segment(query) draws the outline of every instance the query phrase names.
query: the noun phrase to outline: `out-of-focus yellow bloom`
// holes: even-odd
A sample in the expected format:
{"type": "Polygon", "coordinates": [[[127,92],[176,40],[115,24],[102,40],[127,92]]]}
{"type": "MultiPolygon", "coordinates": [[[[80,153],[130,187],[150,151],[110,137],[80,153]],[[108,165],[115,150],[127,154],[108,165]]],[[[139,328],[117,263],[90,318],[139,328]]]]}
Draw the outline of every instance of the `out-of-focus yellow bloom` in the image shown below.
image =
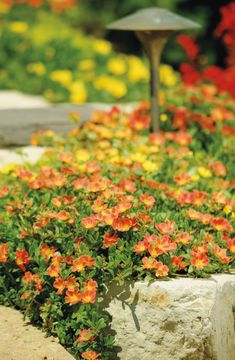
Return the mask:
{"type": "Polygon", "coordinates": [[[178,73],[174,71],[174,70],[171,66],[167,65],[161,65],[160,68],[160,80],[162,84],[168,87],[174,87],[177,83],[179,81],[179,77],[178,73]]]}
{"type": "Polygon", "coordinates": [[[120,57],[115,57],[117,58],[112,58],[108,61],[107,65],[107,69],[113,74],[119,76],[117,75],[122,75],[126,72],[127,68],[127,66],[124,60],[120,57]]]}
{"type": "Polygon", "coordinates": [[[81,81],[77,81],[73,83],[69,88],[71,92],[70,96],[70,100],[72,103],[79,104],[84,103],[87,99],[88,95],[87,90],[84,83],[81,81]]]}
{"type": "Polygon", "coordinates": [[[226,214],[228,214],[232,213],[232,206],[231,205],[227,205],[223,208],[223,212],[226,214]]]}
{"type": "Polygon", "coordinates": [[[114,98],[120,98],[126,95],[127,91],[127,89],[126,84],[122,81],[114,78],[110,76],[104,75],[100,75],[102,76],[97,77],[95,81],[94,82],[94,87],[98,90],[104,90],[111,94],[114,98]]]}
{"type": "Polygon", "coordinates": [[[12,32],[19,33],[19,34],[27,32],[29,28],[27,23],[18,21],[14,22],[11,22],[8,27],[12,32]]]}
{"type": "Polygon", "coordinates": [[[33,73],[39,76],[41,76],[45,74],[46,73],[46,69],[44,65],[40,62],[35,62],[37,63],[31,63],[27,65],[27,68],[28,72],[33,73]]]}
{"type": "Polygon", "coordinates": [[[199,175],[204,178],[210,178],[212,175],[211,171],[204,167],[198,167],[197,172],[198,170],[199,175]]]}
{"type": "Polygon", "coordinates": [[[89,160],[90,158],[90,154],[87,150],[83,149],[82,149],[78,151],[76,155],[76,159],[79,161],[83,161],[85,162],[89,160]]]}
{"type": "Polygon", "coordinates": [[[135,83],[142,81],[148,81],[149,79],[149,71],[145,64],[137,57],[135,56],[130,56],[128,57],[129,69],[128,74],[128,78],[130,82],[135,83]]]}
{"type": "Polygon", "coordinates": [[[71,71],[69,70],[56,70],[50,73],[50,78],[54,81],[59,83],[66,87],[70,86],[72,82],[72,78],[73,76],[71,71]]]}
{"type": "Polygon", "coordinates": [[[107,140],[102,140],[104,141],[100,141],[98,144],[98,146],[102,149],[106,149],[110,147],[111,145],[111,143],[107,140]]]}
{"type": "Polygon", "coordinates": [[[146,155],[137,152],[137,153],[130,154],[132,155],[130,157],[132,161],[139,163],[143,163],[145,162],[147,158],[146,155]]]}
{"type": "Polygon", "coordinates": [[[108,41],[100,39],[98,39],[93,42],[93,48],[95,51],[96,52],[102,55],[107,55],[111,52],[112,48],[111,44],[108,41]]]}
{"type": "Polygon", "coordinates": [[[199,175],[197,174],[193,174],[195,175],[191,175],[191,180],[195,182],[197,182],[199,179],[199,175]]]}
{"type": "Polygon", "coordinates": [[[154,172],[158,170],[159,168],[159,166],[155,163],[151,161],[145,161],[142,165],[145,171],[150,172],[154,172]]]}
{"type": "Polygon", "coordinates": [[[81,60],[78,64],[78,68],[81,70],[88,71],[94,69],[95,65],[95,61],[91,59],[83,59],[85,60],[81,60]]]}
{"type": "Polygon", "coordinates": [[[9,163],[5,165],[3,165],[5,166],[1,168],[0,173],[4,174],[8,174],[16,169],[17,165],[13,163],[9,163]]]}
{"type": "Polygon", "coordinates": [[[164,113],[160,115],[160,121],[162,122],[166,122],[168,119],[168,115],[164,113]]]}
{"type": "Polygon", "coordinates": [[[235,219],[235,212],[232,212],[232,219],[235,219]]]}

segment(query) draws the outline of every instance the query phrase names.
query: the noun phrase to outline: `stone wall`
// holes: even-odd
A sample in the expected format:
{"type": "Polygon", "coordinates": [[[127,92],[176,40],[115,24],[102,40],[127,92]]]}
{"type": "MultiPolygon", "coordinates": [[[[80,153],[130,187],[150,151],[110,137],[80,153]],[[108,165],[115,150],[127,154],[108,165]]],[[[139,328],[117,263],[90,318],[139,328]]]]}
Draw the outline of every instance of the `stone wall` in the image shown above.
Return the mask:
{"type": "Polygon", "coordinates": [[[235,275],[216,275],[208,279],[196,279],[182,278],[169,281],[158,281],[151,284],[140,282],[122,287],[112,286],[108,293],[110,303],[106,307],[112,318],[112,328],[116,334],[116,343],[118,355],[114,355],[112,359],[131,360],[235,360],[235,321],[234,317],[235,301],[235,275]]]}

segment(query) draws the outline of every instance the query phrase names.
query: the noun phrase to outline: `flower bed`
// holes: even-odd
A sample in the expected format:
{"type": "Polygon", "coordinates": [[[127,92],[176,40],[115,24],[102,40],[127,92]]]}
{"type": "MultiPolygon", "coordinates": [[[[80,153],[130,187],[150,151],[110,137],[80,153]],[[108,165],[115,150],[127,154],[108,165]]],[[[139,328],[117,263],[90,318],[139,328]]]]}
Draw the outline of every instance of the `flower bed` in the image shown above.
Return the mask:
{"type": "MultiPolygon", "coordinates": [[[[68,102],[79,104],[89,101],[101,102],[132,101],[148,98],[148,89],[149,75],[148,64],[144,60],[132,55],[121,55],[114,52],[111,43],[105,40],[86,36],[80,31],[71,27],[59,17],[39,10],[31,21],[24,22],[6,18],[0,27],[1,36],[0,51],[0,87],[13,89],[32,94],[41,94],[51,102],[68,102]]],[[[170,66],[162,65],[161,70],[162,87],[174,86],[179,80],[179,76],[170,66]]]]}
{"type": "MultiPolygon", "coordinates": [[[[47,332],[55,335],[76,357],[84,359],[111,359],[113,339],[109,329],[109,316],[103,312],[101,304],[105,295],[107,283],[114,280],[122,284],[128,280],[141,280],[150,281],[178,276],[208,277],[210,273],[227,272],[235,265],[235,240],[234,235],[235,213],[234,151],[235,105],[228,96],[215,94],[213,87],[206,86],[185,91],[182,87],[166,93],[161,100],[161,133],[149,134],[149,106],[145,103],[128,115],[122,114],[117,107],[108,112],[95,113],[90,121],[75,129],[64,138],[47,130],[33,136],[33,143],[50,147],[37,166],[27,165],[23,167],[10,165],[2,171],[0,195],[1,199],[0,218],[0,303],[20,308],[36,323],[41,325],[47,332]]],[[[73,121],[80,121],[77,113],[71,113],[73,121]]]]}

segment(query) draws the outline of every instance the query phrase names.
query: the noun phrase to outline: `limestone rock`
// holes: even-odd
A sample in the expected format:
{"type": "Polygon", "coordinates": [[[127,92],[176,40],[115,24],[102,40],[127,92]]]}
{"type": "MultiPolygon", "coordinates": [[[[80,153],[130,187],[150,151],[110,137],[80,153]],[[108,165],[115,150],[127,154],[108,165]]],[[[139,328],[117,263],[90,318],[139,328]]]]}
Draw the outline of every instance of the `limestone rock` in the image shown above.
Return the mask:
{"type": "Polygon", "coordinates": [[[107,310],[112,317],[112,328],[116,334],[116,341],[118,356],[114,355],[113,359],[130,360],[235,360],[235,321],[234,317],[235,301],[235,275],[216,275],[208,279],[194,279],[184,278],[167,281],[158,281],[151,284],[140,282],[121,288],[114,285],[109,289],[107,310]]]}

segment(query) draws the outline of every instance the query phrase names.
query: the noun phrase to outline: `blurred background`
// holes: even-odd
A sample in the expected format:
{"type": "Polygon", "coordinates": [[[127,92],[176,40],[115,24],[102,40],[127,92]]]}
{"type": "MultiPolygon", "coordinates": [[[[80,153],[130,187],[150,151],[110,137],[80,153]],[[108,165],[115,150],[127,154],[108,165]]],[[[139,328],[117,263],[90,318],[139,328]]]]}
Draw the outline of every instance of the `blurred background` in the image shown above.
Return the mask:
{"type": "MultiPolygon", "coordinates": [[[[214,73],[207,72],[206,80],[215,81],[215,70],[224,71],[234,67],[234,54],[235,2],[224,0],[128,0],[123,1],[117,0],[0,0],[0,89],[16,89],[26,93],[43,95],[46,99],[52,102],[63,102],[82,103],[88,101],[98,101],[111,102],[119,100],[126,101],[137,101],[148,97],[148,86],[149,74],[147,61],[143,55],[142,48],[134,34],[130,32],[106,31],[106,25],[114,20],[130,14],[139,9],[156,6],[166,8],[201,24],[201,28],[188,37],[175,34],[168,43],[163,55],[162,63],[170,66],[161,67],[161,80],[164,86],[169,87],[174,86],[181,79],[176,71],[180,69],[183,75],[183,80],[188,83],[201,80],[202,75],[201,71],[213,65],[214,73]]],[[[229,89],[235,84],[229,84],[229,89]]]]}

